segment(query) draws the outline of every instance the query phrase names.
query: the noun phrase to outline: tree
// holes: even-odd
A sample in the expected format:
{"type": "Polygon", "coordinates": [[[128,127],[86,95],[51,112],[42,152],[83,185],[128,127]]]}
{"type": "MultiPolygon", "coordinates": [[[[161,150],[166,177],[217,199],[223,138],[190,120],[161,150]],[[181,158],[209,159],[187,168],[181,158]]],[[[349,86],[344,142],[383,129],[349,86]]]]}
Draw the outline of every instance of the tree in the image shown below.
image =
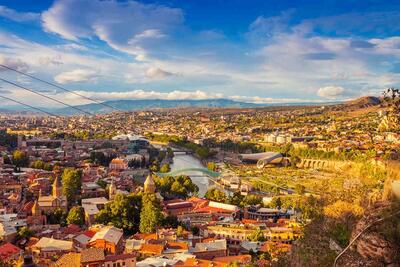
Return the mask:
{"type": "Polygon", "coordinates": [[[13,148],[17,147],[18,143],[18,136],[14,134],[8,134],[6,130],[0,130],[0,146],[7,146],[5,147],[13,148]]]}
{"type": "Polygon", "coordinates": [[[160,172],[163,173],[168,173],[170,170],[170,165],[167,163],[165,164],[160,168],[160,172]]]}
{"type": "Polygon", "coordinates": [[[118,228],[122,228],[127,233],[133,233],[137,231],[140,220],[140,213],[142,205],[142,196],[139,194],[133,194],[127,195],[121,194],[117,194],[114,199],[106,204],[104,209],[99,212],[95,217],[95,221],[98,223],[105,224],[105,225],[110,224],[118,228]]]}
{"type": "Polygon", "coordinates": [[[165,217],[162,223],[163,228],[164,227],[171,228],[177,228],[180,224],[180,222],[179,222],[177,217],[173,215],[169,215],[165,217]]]}
{"type": "Polygon", "coordinates": [[[207,164],[207,168],[212,171],[215,171],[217,167],[215,163],[213,162],[208,162],[207,164]]]}
{"type": "Polygon", "coordinates": [[[25,152],[19,150],[15,150],[12,157],[13,163],[19,172],[21,168],[22,167],[27,167],[29,163],[29,158],[25,152]]]}
{"type": "Polygon", "coordinates": [[[67,214],[64,210],[60,208],[56,208],[53,212],[50,212],[46,214],[48,224],[59,224],[62,226],[64,226],[66,224],[66,220],[67,214]]]}
{"type": "Polygon", "coordinates": [[[278,208],[279,210],[282,206],[282,202],[280,197],[274,197],[271,202],[271,204],[272,206],[278,208]]]}
{"type": "Polygon", "coordinates": [[[17,239],[25,238],[29,238],[33,236],[34,235],[34,231],[30,230],[27,226],[23,226],[25,227],[22,227],[18,230],[17,235],[17,239]]]}
{"type": "Polygon", "coordinates": [[[400,122],[400,89],[390,88],[383,93],[383,99],[385,104],[389,107],[388,111],[389,129],[386,130],[397,131],[399,130],[400,122]]]}
{"type": "Polygon", "coordinates": [[[107,182],[106,182],[103,180],[98,180],[97,183],[101,188],[106,189],[107,187],[107,182]]]}
{"type": "Polygon", "coordinates": [[[7,155],[4,155],[3,158],[4,164],[12,164],[11,160],[10,159],[7,155]]]}
{"type": "Polygon", "coordinates": [[[157,227],[161,225],[163,218],[163,216],[161,212],[161,206],[157,198],[156,198],[154,194],[144,194],[143,197],[143,202],[142,209],[140,215],[140,227],[139,225],[140,232],[145,233],[153,233],[155,232],[157,227]]]}
{"type": "Polygon", "coordinates": [[[253,206],[257,205],[262,204],[262,197],[257,195],[248,195],[246,196],[245,196],[242,202],[242,206],[253,206]]]}
{"type": "Polygon", "coordinates": [[[172,149],[169,147],[167,147],[167,157],[169,158],[173,158],[174,157],[174,153],[172,149]]]}
{"type": "Polygon", "coordinates": [[[303,195],[305,192],[305,186],[304,186],[300,184],[296,184],[295,188],[295,192],[300,195],[303,195]]]}
{"type": "Polygon", "coordinates": [[[179,175],[181,176],[169,177],[159,177],[155,176],[154,179],[157,188],[160,192],[163,197],[167,199],[180,198],[185,198],[189,196],[197,193],[199,189],[197,185],[193,183],[190,177],[185,175],[179,175]]]}
{"type": "Polygon", "coordinates": [[[72,207],[68,214],[67,219],[67,224],[75,224],[80,226],[84,225],[85,221],[85,217],[84,208],[80,206],[76,206],[72,207]]]}
{"type": "Polygon", "coordinates": [[[185,230],[180,224],[177,228],[176,235],[177,233],[177,237],[182,237],[185,231],[185,230]]]}
{"type": "Polygon", "coordinates": [[[152,164],[149,169],[153,172],[158,172],[160,169],[160,165],[158,161],[159,160],[154,160],[152,164]]]}
{"type": "Polygon", "coordinates": [[[223,203],[227,202],[228,199],[225,193],[217,188],[213,187],[213,188],[208,189],[205,195],[205,198],[214,201],[219,202],[223,202],[223,203]]]}
{"type": "Polygon", "coordinates": [[[265,239],[264,235],[262,231],[258,226],[251,234],[249,237],[249,240],[252,241],[256,242],[259,241],[265,241],[265,239]]]}
{"type": "Polygon", "coordinates": [[[303,219],[314,219],[319,217],[322,213],[321,203],[315,197],[311,195],[310,197],[304,198],[300,201],[299,205],[300,211],[301,209],[303,219]]]}
{"type": "Polygon", "coordinates": [[[242,195],[240,191],[236,191],[232,194],[233,195],[229,197],[229,203],[233,205],[240,206],[242,206],[244,198],[244,196],[242,195]]]}
{"type": "Polygon", "coordinates": [[[78,169],[68,168],[64,169],[62,176],[63,192],[63,193],[66,197],[70,205],[75,203],[81,189],[82,181],[82,171],[78,169]]]}

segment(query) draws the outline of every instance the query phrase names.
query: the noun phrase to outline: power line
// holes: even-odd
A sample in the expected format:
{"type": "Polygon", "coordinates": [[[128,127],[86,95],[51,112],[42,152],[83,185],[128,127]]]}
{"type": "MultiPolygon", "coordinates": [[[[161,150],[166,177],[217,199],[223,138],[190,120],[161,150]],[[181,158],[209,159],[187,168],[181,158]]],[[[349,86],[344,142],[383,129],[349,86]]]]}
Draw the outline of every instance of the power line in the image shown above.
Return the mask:
{"type": "Polygon", "coordinates": [[[102,102],[94,99],[75,92],[71,90],[67,89],[56,84],[42,79],[26,73],[22,72],[18,70],[2,64],[0,64],[0,67],[2,67],[15,72],[33,79],[44,83],[62,90],[78,96],[86,99],[87,100],[91,101],[109,108],[113,109],[117,111],[124,112],[124,111],[117,108],[108,104],[102,102]]]}
{"type": "Polygon", "coordinates": [[[35,110],[37,110],[41,112],[45,113],[51,116],[59,117],[59,116],[44,110],[30,105],[13,99],[0,95],[0,98],[6,99],[6,100],[14,102],[24,106],[26,106],[35,110]]]}
{"type": "Polygon", "coordinates": [[[0,78],[0,81],[2,81],[17,87],[22,89],[33,93],[48,99],[52,100],[56,102],[64,105],[77,110],[86,114],[92,116],[93,114],[75,106],[68,104],[62,101],[60,101],[54,98],[38,92],[33,90],[17,84],[13,82],[0,78]]]}

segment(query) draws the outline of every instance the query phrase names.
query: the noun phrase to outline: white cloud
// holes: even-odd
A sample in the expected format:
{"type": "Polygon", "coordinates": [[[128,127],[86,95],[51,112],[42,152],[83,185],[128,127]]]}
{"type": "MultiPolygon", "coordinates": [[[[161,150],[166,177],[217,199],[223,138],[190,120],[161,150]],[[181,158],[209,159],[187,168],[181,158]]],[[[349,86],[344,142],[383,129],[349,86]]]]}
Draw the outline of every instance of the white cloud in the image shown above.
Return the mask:
{"type": "Polygon", "coordinates": [[[175,75],[173,73],[165,71],[157,67],[151,67],[146,70],[146,77],[150,78],[151,79],[163,79],[169,76],[175,75]]]}
{"type": "Polygon", "coordinates": [[[19,12],[9,8],[5,6],[0,6],[0,16],[8,19],[11,20],[19,22],[23,22],[32,21],[38,19],[40,16],[41,15],[37,13],[27,12],[19,12]]]}
{"type": "MultiPolygon", "coordinates": [[[[177,27],[180,26],[183,20],[183,12],[179,9],[153,4],[144,4],[134,1],[119,2],[115,1],[85,0],[71,0],[69,1],[56,1],[51,8],[42,14],[42,19],[45,30],[58,34],[66,39],[73,40],[77,40],[81,38],[89,38],[95,36],[104,41],[113,48],[136,56],[142,54],[146,45],[141,42],[146,39],[155,39],[160,38],[177,27]]],[[[159,45],[151,43],[150,45],[159,45]]]]}
{"type": "MultiPolygon", "coordinates": [[[[16,69],[19,71],[26,72],[29,68],[27,63],[18,58],[11,58],[0,54],[0,64],[4,65],[11,68],[16,69]]],[[[0,66],[0,72],[2,71],[6,71],[8,70],[0,66]]]]}
{"type": "Polygon", "coordinates": [[[54,80],[58,83],[62,84],[74,82],[83,82],[92,81],[98,77],[98,73],[96,71],[87,69],[74,69],[76,70],[61,73],[55,76],[54,80]]]}
{"type": "Polygon", "coordinates": [[[338,86],[328,86],[324,87],[318,88],[317,95],[321,97],[330,99],[334,99],[338,97],[342,96],[345,91],[346,90],[342,87],[338,86]]]}

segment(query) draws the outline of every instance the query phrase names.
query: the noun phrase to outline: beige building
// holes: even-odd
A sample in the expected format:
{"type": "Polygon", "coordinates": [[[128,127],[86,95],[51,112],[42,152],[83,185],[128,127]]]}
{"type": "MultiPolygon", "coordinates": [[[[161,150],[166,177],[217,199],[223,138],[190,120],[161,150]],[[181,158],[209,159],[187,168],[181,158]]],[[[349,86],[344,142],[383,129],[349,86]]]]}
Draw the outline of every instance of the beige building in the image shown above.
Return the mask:
{"type": "Polygon", "coordinates": [[[57,176],[54,181],[53,183],[52,194],[48,196],[42,196],[40,193],[38,200],[37,200],[32,208],[32,215],[40,215],[40,214],[55,210],[56,208],[60,208],[64,210],[67,210],[67,201],[66,196],[63,196],[62,191],[62,186],[60,177],[57,176]]]}

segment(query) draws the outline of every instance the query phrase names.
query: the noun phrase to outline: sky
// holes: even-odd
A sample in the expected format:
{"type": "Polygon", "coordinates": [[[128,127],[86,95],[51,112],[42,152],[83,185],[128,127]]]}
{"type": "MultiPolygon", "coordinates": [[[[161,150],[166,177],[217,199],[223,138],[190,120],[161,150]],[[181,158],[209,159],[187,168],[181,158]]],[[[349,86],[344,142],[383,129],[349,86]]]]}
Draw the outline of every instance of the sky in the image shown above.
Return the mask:
{"type": "MultiPolygon", "coordinates": [[[[121,99],[193,99],[226,98],[243,102],[266,103],[323,102],[351,99],[367,95],[379,95],[386,87],[399,87],[400,69],[400,1],[356,0],[246,0],[161,0],[157,1],[75,0],[38,1],[24,0],[0,0],[0,63],[52,82],[71,90],[102,101],[121,99]]],[[[72,104],[83,104],[88,102],[76,96],[0,68],[0,77],[44,93],[72,104]]],[[[42,107],[54,107],[59,105],[0,81],[0,94],[12,98],[42,107]]],[[[3,106],[15,104],[0,100],[3,106]]]]}

